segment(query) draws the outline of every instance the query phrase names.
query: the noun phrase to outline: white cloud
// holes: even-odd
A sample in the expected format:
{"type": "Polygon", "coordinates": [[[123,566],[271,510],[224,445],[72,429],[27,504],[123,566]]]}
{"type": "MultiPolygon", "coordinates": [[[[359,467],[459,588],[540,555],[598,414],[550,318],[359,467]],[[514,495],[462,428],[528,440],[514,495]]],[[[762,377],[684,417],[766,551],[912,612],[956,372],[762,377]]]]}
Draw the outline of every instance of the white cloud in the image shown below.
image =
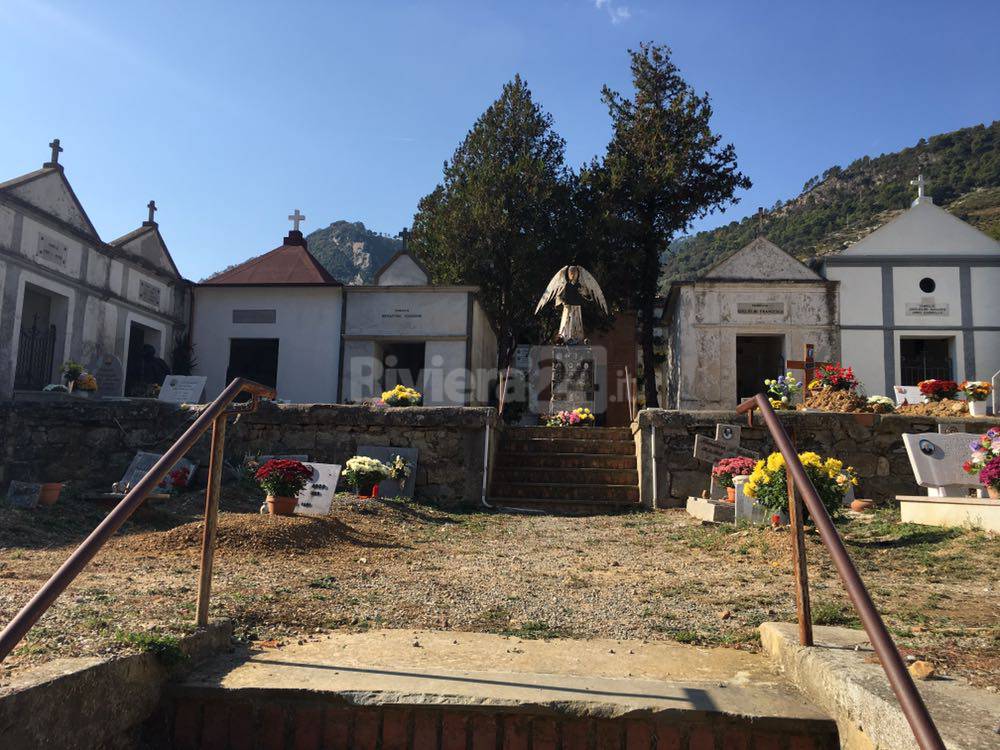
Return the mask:
{"type": "Polygon", "coordinates": [[[628,21],[631,17],[631,12],[628,6],[616,4],[613,0],[594,0],[595,9],[606,11],[612,23],[616,25],[628,21]]]}

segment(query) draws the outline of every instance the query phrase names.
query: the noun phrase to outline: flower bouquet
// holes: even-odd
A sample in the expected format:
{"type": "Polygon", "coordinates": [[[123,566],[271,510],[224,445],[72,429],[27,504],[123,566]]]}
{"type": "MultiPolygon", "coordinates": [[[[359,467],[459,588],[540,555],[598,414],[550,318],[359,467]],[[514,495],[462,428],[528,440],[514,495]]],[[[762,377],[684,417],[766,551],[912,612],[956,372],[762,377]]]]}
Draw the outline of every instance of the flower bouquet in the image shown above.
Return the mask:
{"type": "Polygon", "coordinates": [[[895,411],[895,402],[891,399],[885,396],[880,395],[876,395],[867,398],[867,404],[874,413],[884,414],[885,413],[891,413],[895,411]]]}
{"type": "Polygon", "coordinates": [[[974,440],[970,443],[971,457],[963,463],[963,470],[970,475],[978,476],[979,480],[987,490],[990,497],[996,498],[1000,497],[1000,428],[991,428],[984,434],[974,440]]]}
{"type": "Polygon", "coordinates": [[[589,408],[579,407],[571,411],[566,410],[557,412],[546,417],[545,424],[548,427],[569,427],[592,426],[595,422],[595,417],[589,408]]]}
{"type": "Polygon", "coordinates": [[[396,386],[391,390],[382,393],[382,400],[387,406],[399,407],[420,406],[422,403],[422,394],[414,389],[400,384],[396,386]]]}
{"type": "Polygon", "coordinates": [[[929,380],[919,381],[917,385],[920,391],[928,401],[940,401],[946,399],[953,399],[956,395],[959,389],[958,383],[954,380],[928,379],[929,380]]]}
{"type": "Polygon", "coordinates": [[[84,371],[82,364],[69,360],[62,364],[60,370],[69,392],[72,392],[77,380],[84,371]]]}
{"type": "Polygon", "coordinates": [[[390,467],[378,460],[367,456],[355,456],[347,460],[343,473],[344,479],[351,485],[355,487],[356,493],[359,498],[372,498],[377,494],[378,482],[391,476],[390,467]]]}
{"type": "Polygon", "coordinates": [[[312,477],[313,469],[298,461],[286,459],[272,459],[263,464],[254,475],[257,482],[267,495],[266,500],[271,515],[292,515],[297,504],[297,496],[312,477]]]}
{"type": "Polygon", "coordinates": [[[809,385],[810,389],[817,389],[824,388],[838,391],[843,390],[854,391],[859,385],[851,367],[843,367],[839,364],[822,364],[817,369],[815,378],[809,385]]]}
{"type": "Polygon", "coordinates": [[[795,396],[802,391],[802,382],[796,380],[793,372],[789,371],[775,379],[765,379],[764,384],[768,389],[768,396],[772,407],[776,409],[789,409],[794,408],[792,403],[795,396]]]}
{"type": "Polygon", "coordinates": [[[968,403],[970,415],[977,416],[987,416],[986,400],[990,395],[992,391],[992,385],[986,381],[972,381],[966,380],[960,384],[960,389],[965,395],[968,403]]]}
{"type": "MultiPolygon", "coordinates": [[[[825,460],[813,452],[803,452],[799,457],[825,508],[832,517],[840,513],[847,490],[858,483],[852,466],[845,469],[842,461],[831,457],[825,460]]],[[[777,452],[769,455],[766,460],[759,460],[743,488],[745,494],[770,511],[777,513],[788,510],[787,481],[787,471],[783,456],[777,452]]]]}
{"type": "Polygon", "coordinates": [[[402,485],[403,485],[412,473],[412,466],[400,455],[396,455],[393,459],[387,466],[389,472],[388,477],[402,485]]]}
{"type": "Polygon", "coordinates": [[[735,503],[735,490],[733,476],[747,476],[754,470],[756,463],[752,458],[739,456],[721,459],[712,469],[712,476],[718,480],[720,485],[727,489],[727,500],[735,503]]]}

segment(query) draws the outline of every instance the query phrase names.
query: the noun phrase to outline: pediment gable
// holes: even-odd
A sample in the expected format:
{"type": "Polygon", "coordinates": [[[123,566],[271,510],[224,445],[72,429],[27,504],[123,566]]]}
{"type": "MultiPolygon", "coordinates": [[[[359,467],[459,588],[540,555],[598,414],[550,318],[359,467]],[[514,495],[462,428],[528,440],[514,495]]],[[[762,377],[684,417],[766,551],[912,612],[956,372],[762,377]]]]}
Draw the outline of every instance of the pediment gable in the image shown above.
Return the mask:
{"type": "Polygon", "coordinates": [[[882,255],[948,255],[952,254],[975,255],[992,255],[1000,252],[1000,243],[966,222],[933,203],[929,198],[921,198],[912,207],[840,253],[849,256],[882,255]]]}
{"type": "Polygon", "coordinates": [[[155,225],[145,224],[137,230],[113,241],[109,244],[120,249],[122,252],[177,278],[181,278],[180,274],[158,229],[155,225]]]}
{"type": "Polygon", "coordinates": [[[746,280],[751,281],[810,280],[823,281],[822,277],[810,268],[764,237],[758,237],[745,246],[709,269],[701,278],[706,279],[746,280]]]}
{"type": "Polygon", "coordinates": [[[76,196],[61,168],[47,168],[11,181],[0,186],[8,194],[55,218],[100,241],[97,232],[76,196]]]}
{"type": "Polygon", "coordinates": [[[430,275],[419,261],[405,249],[396,253],[378,272],[375,277],[375,284],[379,286],[423,286],[430,283],[430,275]]]}

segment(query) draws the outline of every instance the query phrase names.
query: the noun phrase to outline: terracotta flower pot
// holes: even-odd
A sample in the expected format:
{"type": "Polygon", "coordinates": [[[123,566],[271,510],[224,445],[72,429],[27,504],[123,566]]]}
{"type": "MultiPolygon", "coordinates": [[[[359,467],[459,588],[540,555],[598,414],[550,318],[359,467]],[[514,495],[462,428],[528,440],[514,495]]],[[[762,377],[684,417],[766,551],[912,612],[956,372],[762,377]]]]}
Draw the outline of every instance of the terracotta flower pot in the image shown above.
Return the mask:
{"type": "Polygon", "coordinates": [[[736,497],[736,491],[735,487],[726,487],[727,498],[727,502],[731,503],[735,503],[736,497]]]}
{"type": "Polygon", "coordinates": [[[41,489],[38,500],[39,505],[44,506],[53,506],[57,501],[63,488],[63,483],[43,483],[41,489]]]}
{"type": "Polygon", "coordinates": [[[851,509],[857,512],[865,512],[872,508],[875,501],[863,499],[856,499],[850,503],[851,509]]]}
{"type": "Polygon", "coordinates": [[[1000,487],[991,485],[987,487],[987,492],[989,497],[993,499],[1000,499],[1000,487]]]}
{"type": "Polygon", "coordinates": [[[277,515],[288,516],[293,515],[297,502],[297,497],[276,497],[269,494],[266,499],[268,510],[271,515],[277,515]]]}

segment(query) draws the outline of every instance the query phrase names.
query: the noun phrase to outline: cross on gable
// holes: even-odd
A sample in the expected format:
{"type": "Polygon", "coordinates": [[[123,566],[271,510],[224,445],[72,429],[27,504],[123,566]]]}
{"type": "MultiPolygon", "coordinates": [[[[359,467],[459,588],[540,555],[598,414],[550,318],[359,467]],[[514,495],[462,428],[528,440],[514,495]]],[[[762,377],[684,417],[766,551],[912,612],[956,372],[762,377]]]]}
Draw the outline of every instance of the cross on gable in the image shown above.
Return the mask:
{"type": "Polygon", "coordinates": [[[402,241],[403,247],[406,248],[408,243],[408,239],[411,233],[408,228],[405,227],[399,232],[399,236],[402,241]]]}
{"type": "Polygon", "coordinates": [[[764,227],[765,213],[763,207],[758,207],[757,215],[758,221],[758,235],[762,236],[764,233],[764,227]]]}
{"type": "Polygon", "coordinates": [[[300,213],[299,209],[295,209],[293,214],[288,216],[288,220],[293,222],[293,231],[299,232],[299,224],[307,218],[300,213]]]}
{"type": "Polygon", "coordinates": [[[910,185],[916,186],[918,190],[918,199],[925,197],[925,190],[926,182],[922,174],[918,174],[918,177],[914,180],[910,180],[910,185]]]}
{"type": "Polygon", "coordinates": [[[155,224],[154,214],[157,210],[157,208],[154,200],[150,200],[147,205],[148,211],[148,218],[146,222],[147,225],[151,225],[155,224]]]}
{"type": "Polygon", "coordinates": [[[64,151],[60,144],[60,139],[56,138],[49,145],[51,149],[51,154],[50,161],[45,164],[46,167],[55,167],[59,166],[58,159],[58,154],[64,151]]]}

